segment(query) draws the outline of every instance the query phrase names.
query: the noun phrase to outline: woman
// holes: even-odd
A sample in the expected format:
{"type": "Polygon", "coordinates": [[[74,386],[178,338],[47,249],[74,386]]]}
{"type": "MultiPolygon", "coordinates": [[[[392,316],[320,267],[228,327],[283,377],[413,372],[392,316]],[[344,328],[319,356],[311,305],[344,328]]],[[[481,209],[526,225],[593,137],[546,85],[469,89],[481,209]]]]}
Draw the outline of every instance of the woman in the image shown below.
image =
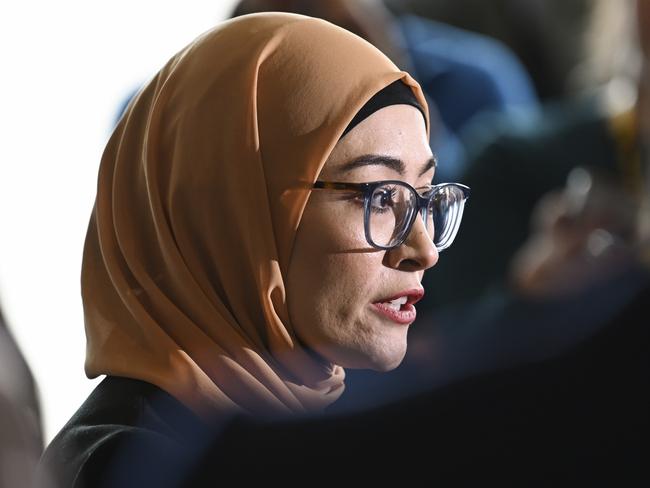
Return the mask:
{"type": "Polygon", "coordinates": [[[49,447],[44,460],[55,468],[65,486],[97,485],[126,475],[133,482],[131,461],[147,452],[153,464],[166,445],[192,444],[203,425],[221,426],[236,414],[275,417],[323,410],[340,396],[344,387],[344,367],[388,370],[397,366],[405,354],[408,325],[415,319],[414,303],[422,297],[421,278],[455,237],[468,189],[456,184],[429,187],[436,165],[428,145],[428,111],[418,84],[367,42],[326,22],[293,14],[248,15],[225,23],[203,35],[171,59],[131,103],[108,144],[101,162],[97,198],[85,244],[82,278],[87,344],[86,374],[107,376],[49,447]],[[113,468],[120,455],[128,467],[113,468]],[[135,445],[135,457],[124,454],[135,445]]]}

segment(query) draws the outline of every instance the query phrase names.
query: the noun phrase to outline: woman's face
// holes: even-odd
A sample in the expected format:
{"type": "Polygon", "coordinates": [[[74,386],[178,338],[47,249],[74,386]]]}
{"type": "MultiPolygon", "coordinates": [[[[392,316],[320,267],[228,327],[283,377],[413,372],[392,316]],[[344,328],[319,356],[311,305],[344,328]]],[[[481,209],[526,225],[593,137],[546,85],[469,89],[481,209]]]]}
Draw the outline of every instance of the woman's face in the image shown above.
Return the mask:
{"type": "MultiPolygon", "coordinates": [[[[407,332],[414,315],[409,313],[414,306],[393,301],[392,308],[400,307],[402,320],[396,319],[387,303],[396,297],[407,296],[410,302],[419,298],[422,292],[421,281],[425,270],[437,263],[438,253],[426,231],[422,219],[418,216],[409,235],[403,244],[391,250],[377,250],[368,244],[364,235],[363,199],[345,191],[316,190],[311,193],[298,229],[288,273],[287,290],[289,314],[296,333],[302,342],[328,361],[350,368],[367,368],[385,372],[397,367],[405,356],[407,332]]],[[[408,105],[391,105],[375,112],[355,127],[336,145],[319,176],[319,181],[361,183],[382,180],[402,180],[417,189],[431,183],[434,169],[423,116],[416,108],[408,105]],[[384,156],[388,162],[348,164],[362,156],[384,156]]]]}

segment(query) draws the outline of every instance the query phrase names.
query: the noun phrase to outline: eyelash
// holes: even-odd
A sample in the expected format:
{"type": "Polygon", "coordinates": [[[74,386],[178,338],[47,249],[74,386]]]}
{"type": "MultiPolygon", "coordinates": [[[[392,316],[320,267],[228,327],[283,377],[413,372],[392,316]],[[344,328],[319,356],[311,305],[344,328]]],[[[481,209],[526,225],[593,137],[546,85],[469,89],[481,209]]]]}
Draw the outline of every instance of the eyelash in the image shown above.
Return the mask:
{"type": "MultiPolygon", "coordinates": [[[[360,207],[363,207],[365,203],[365,198],[363,193],[359,192],[355,192],[342,196],[342,199],[354,202],[354,203],[360,207]]],[[[379,214],[384,213],[388,211],[387,209],[382,209],[371,206],[371,212],[379,214]]],[[[431,190],[431,185],[426,185],[415,189],[419,191],[424,190],[431,190]]],[[[391,192],[391,199],[395,196],[395,187],[390,187],[386,188],[391,192]]]]}
{"type": "MultiPolygon", "coordinates": [[[[370,208],[371,212],[378,214],[382,214],[389,211],[388,208],[384,207],[376,207],[372,205],[372,200],[371,203],[370,208]]],[[[390,202],[393,202],[396,191],[395,187],[387,187],[384,189],[390,192],[389,199],[390,197],[390,202]]],[[[380,195],[376,195],[382,198],[385,196],[382,194],[380,195]]]]}

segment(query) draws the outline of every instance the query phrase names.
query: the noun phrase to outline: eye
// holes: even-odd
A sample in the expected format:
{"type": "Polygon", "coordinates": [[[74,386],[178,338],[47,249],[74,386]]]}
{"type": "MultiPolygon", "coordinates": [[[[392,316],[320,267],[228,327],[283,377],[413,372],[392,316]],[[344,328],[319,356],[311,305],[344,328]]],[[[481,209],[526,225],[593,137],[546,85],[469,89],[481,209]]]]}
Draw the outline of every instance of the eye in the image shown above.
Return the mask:
{"type": "Polygon", "coordinates": [[[395,187],[384,186],[375,190],[372,195],[370,204],[372,213],[383,213],[392,209],[395,205],[395,196],[397,192],[395,187]]]}
{"type": "Polygon", "coordinates": [[[431,195],[436,189],[434,185],[430,184],[427,184],[422,186],[416,187],[416,191],[423,197],[427,197],[431,195]]]}

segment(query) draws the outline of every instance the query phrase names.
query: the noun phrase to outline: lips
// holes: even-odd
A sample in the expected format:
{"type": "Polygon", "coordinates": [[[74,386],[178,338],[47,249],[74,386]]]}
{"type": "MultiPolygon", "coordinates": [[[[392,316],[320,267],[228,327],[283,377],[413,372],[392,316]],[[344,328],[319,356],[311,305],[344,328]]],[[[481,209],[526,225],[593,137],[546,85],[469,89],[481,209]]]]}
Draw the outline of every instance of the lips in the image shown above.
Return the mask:
{"type": "Polygon", "coordinates": [[[412,323],[416,317],[416,311],[414,304],[424,297],[424,291],[421,287],[416,289],[406,290],[372,303],[374,310],[384,317],[388,318],[392,321],[403,325],[412,323]]]}
{"type": "Polygon", "coordinates": [[[413,288],[415,289],[406,290],[395,294],[377,301],[374,303],[386,303],[393,302],[399,300],[404,301],[404,298],[406,298],[405,304],[414,304],[423,298],[424,294],[424,290],[421,288],[413,288]]]}

